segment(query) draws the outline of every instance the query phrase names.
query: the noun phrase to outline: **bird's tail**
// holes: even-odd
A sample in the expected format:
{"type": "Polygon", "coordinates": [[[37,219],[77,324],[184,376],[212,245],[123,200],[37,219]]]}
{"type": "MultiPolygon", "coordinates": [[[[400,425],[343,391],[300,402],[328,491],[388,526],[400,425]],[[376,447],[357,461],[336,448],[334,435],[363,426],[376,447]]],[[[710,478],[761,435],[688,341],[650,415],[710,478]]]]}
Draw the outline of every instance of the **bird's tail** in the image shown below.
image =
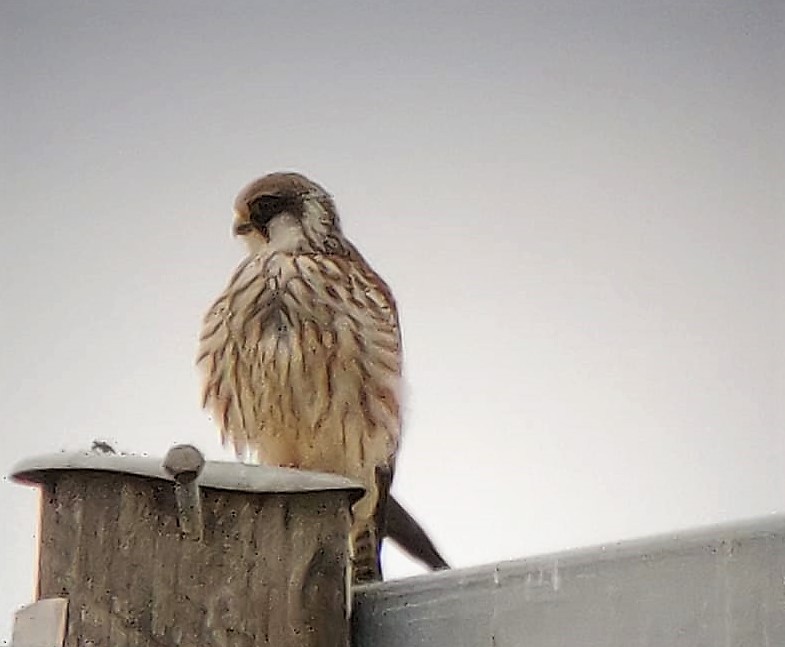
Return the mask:
{"type": "Polygon", "coordinates": [[[385,535],[394,541],[407,553],[433,570],[449,569],[449,565],[439,552],[426,532],[420,525],[391,494],[388,498],[386,513],[386,531],[385,535]]]}
{"type": "Polygon", "coordinates": [[[352,581],[355,585],[383,580],[380,557],[382,539],[388,537],[394,541],[407,553],[433,570],[447,569],[449,566],[422,527],[390,493],[391,471],[386,468],[376,468],[375,488],[370,488],[364,497],[354,507],[354,520],[351,532],[352,564],[352,581]]]}

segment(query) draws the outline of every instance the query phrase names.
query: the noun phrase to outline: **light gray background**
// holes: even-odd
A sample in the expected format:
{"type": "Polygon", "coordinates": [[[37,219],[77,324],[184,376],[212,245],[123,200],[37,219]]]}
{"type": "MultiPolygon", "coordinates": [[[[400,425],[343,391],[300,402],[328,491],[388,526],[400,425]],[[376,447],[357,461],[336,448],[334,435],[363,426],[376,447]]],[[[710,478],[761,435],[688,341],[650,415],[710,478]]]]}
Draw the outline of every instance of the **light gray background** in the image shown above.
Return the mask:
{"type": "MultiPolygon", "coordinates": [[[[283,168],[302,170],[334,192],[347,232],[394,288],[400,304],[406,350],[407,426],[395,488],[457,567],[785,510],[785,288],[783,2],[448,2],[266,2],[51,2],[12,0],[0,4],[2,86],[1,399],[4,425],[0,473],[29,454],[87,447],[94,438],[108,439],[124,450],[161,455],[173,442],[194,442],[212,458],[225,457],[211,422],[199,409],[193,357],[201,316],[243,254],[230,235],[231,205],[238,188],[257,175],[283,168]]],[[[9,636],[12,610],[32,599],[37,504],[34,492],[3,481],[0,494],[5,523],[0,551],[0,636],[9,636]]],[[[418,569],[389,550],[388,573],[399,576],[418,569]]]]}

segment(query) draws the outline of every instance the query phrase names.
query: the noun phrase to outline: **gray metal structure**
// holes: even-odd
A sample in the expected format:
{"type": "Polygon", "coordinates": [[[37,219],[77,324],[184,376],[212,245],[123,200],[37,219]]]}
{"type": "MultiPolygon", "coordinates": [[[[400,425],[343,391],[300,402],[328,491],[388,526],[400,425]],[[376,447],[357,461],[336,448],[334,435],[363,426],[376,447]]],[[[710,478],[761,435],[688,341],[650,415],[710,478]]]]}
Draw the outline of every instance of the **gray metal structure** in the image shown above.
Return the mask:
{"type": "Polygon", "coordinates": [[[701,647],[785,647],[785,515],[774,515],[761,519],[645,539],[366,586],[354,591],[354,647],[701,647]]]}

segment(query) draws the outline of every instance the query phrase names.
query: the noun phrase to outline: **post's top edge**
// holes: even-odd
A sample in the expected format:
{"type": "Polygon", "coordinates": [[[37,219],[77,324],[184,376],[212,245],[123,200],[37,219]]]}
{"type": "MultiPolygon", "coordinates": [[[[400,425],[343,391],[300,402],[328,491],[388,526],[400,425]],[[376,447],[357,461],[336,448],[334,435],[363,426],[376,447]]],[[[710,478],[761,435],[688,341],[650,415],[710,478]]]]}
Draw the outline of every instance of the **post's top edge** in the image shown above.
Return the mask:
{"type": "MultiPolygon", "coordinates": [[[[288,468],[223,461],[206,461],[197,482],[200,486],[215,489],[262,493],[297,493],[321,491],[348,491],[353,500],[362,496],[364,489],[361,485],[343,476],[288,468]]],[[[169,481],[174,480],[163,467],[163,459],[150,456],[101,454],[93,452],[62,452],[31,457],[16,463],[11,472],[11,478],[20,484],[39,485],[52,479],[54,473],[68,471],[95,471],[138,476],[169,481]]]]}

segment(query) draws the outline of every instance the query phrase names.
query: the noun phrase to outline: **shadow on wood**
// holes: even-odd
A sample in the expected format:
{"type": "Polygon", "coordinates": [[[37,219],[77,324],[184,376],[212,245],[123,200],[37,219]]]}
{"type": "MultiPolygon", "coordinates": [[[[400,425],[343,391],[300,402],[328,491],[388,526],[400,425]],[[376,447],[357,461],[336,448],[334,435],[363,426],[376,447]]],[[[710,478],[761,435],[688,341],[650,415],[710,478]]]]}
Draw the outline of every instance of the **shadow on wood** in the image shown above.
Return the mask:
{"type": "Polygon", "coordinates": [[[347,608],[348,535],[351,505],[362,493],[361,488],[341,477],[276,468],[208,461],[198,479],[198,514],[180,515],[172,475],[155,459],[87,454],[56,454],[26,461],[15,467],[16,480],[41,486],[41,515],[38,598],[67,597],[68,617],[65,645],[75,647],[91,643],[98,647],[166,647],[180,645],[248,647],[259,645],[304,646],[348,645],[347,608]]]}

